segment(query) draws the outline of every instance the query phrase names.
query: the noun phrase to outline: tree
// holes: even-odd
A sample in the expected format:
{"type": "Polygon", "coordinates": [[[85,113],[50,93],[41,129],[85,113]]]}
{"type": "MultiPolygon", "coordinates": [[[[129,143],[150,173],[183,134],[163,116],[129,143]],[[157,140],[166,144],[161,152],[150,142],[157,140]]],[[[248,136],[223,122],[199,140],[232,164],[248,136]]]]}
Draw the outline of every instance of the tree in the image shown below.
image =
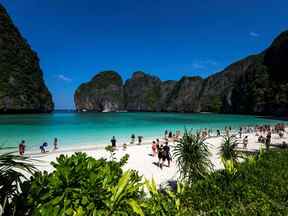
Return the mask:
{"type": "Polygon", "coordinates": [[[183,136],[177,143],[173,151],[176,162],[179,169],[180,175],[182,179],[186,179],[189,182],[205,177],[212,169],[212,164],[209,158],[210,153],[209,152],[208,147],[205,142],[205,138],[202,137],[200,133],[193,134],[190,130],[189,132],[185,129],[183,136]]]}

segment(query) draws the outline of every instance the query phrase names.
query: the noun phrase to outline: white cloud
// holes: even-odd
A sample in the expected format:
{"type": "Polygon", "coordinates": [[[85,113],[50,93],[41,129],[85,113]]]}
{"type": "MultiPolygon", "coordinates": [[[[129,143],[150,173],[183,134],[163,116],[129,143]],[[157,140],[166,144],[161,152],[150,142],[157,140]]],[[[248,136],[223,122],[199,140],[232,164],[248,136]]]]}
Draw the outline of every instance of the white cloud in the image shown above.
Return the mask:
{"type": "Polygon", "coordinates": [[[253,31],[248,34],[252,37],[259,37],[261,35],[259,34],[260,33],[254,32],[253,31]]]}
{"type": "Polygon", "coordinates": [[[208,68],[217,66],[219,64],[216,61],[212,60],[195,60],[194,62],[193,60],[192,67],[192,68],[197,70],[197,69],[199,70],[208,69],[208,68]]]}
{"type": "Polygon", "coordinates": [[[58,79],[65,82],[71,82],[72,80],[72,79],[62,74],[59,74],[56,76],[57,78],[58,79]]]}

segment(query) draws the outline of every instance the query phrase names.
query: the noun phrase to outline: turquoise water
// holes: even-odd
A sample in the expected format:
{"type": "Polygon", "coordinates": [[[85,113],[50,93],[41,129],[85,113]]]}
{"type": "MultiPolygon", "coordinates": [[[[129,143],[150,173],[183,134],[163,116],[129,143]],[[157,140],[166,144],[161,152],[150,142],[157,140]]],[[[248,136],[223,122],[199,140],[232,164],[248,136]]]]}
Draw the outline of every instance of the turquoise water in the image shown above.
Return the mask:
{"type": "Polygon", "coordinates": [[[176,130],[178,129],[182,131],[184,127],[196,130],[202,128],[223,128],[226,126],[238,127],[241,125],[253,125],[266,123],[271,124],[277,123],[280,121],[258,118],[254,116],[234,115],[208,114],[191,114],[169,113],[55,113],[51,114],[15,115],[0,115],[0,145],[7,147],[16,146],[22,139],[26,140],[27,149],[39,149],[39,145],[46,141],[51,146],[54,137],[59,138],[59,147],[72,147],[78,145],[91,145],[108,144],[112,135],[116,136],[118,141],[128,141],[132,133],[146,137],[163,137],[163,133],[165,129],[170,130],[176,130]]]}

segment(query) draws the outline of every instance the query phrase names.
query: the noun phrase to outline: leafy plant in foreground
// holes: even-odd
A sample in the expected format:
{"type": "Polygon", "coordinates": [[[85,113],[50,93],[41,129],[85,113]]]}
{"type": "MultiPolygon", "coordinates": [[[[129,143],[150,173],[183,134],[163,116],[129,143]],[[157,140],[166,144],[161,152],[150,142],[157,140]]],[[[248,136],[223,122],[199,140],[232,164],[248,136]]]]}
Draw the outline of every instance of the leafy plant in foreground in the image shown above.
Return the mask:
{"type": "Polygon", "coordinates": [[[189,133],[186,129],[183,136],[177,143],[173,151],[180,174],[182,178],[188,180],[189,182],[197,180],[202,178],[206,176],[212,169],[212,164],[209,158],[210,153],[209,152],[207,144],[205,142],[205,138],[200,135],[200,133],[193,134],[191,131],[189,133]]]}
{"type": "Polygon", "coordinates": [[[238,142],[235,136],[236,135],[232,135],[226,134],[223,138],[223,140],[220,147],[219,153],[222,161],[226,169],[226,165],[231,167],[231,164],[229,165],[230,161],[232,162],[234,166],[237,164],[238,160],[239,154],[236,149],[238,144],[238,142]]]}
{"type": "Polygon", "coordinates": [[[135,210],[138,204],[137,202],[143,195],[141,179],[137,172],[132,170],[123,172],[121,167],[127,158],[122,159],[120,162],[114,161],[108,161],[104,159],[97,160],[88,156],[84,153],[76,153],[70,157],[62,155],[58,157],[56,162],[52,163],[55,169],[53,173],[37,173],[33,176],[30,187],[27,192],[28,196],[28,203],[33,215],[106,215],[140,215],[135,210]]]}
{"type": "Polygon", "coordinates": [[[32,175],[36,170],[36,169],[32,164],[30,159],[26,157],[16,155],[16,152],[10,152],[6,153],[0,154],[0,210],[1,208],[4,215],[13,215],[16,211],[17,206],[15,201],[16,197],[20,195],[23,189],[23,181],[26,180],[28,175],[32,175]]]}

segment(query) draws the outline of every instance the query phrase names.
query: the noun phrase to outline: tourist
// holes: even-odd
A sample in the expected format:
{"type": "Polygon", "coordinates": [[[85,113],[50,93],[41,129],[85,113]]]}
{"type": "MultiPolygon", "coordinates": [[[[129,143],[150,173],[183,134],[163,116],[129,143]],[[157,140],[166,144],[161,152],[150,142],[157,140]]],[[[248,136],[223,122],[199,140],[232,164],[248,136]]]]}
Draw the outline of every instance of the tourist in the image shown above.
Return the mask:
{"type": "Polygon", "coordinates": [[[143,136],[142,138],[142,136],[138,136],[138,145],[141,145],[142,141],[143,136]]]}
{"type": "Polygon", "coordinates": [[[131,137],[131,144],[134,144],[135,140],[135,134],[132,134],[131,137]]]}
{"type": "Polygon", "coordinates": [[[242,137],[242,127],[240,127],[239,130],[239,135],[241,139],[242,137]]]}
{"type": "Polygon", "coordinates": [[[113,148],[116,148],[116,139],[114,135],[110,141],[113,148]]]}
{"type": "Polygon", "coordinates": [[[165,130],[165,134],[164,137],[167,138],[168,132],[168,130],[165,130]]]}
{"type": "Polygon", "coordinates": [[[218,128],[217,130],[216,133],[217,131],[217,136],[218,136],[222,135],[220,134],[220,130],[218,128]]]}
{"type": "Polygon", "coordinates": [[[164,147],[163,148],[163,155],[162,159],[163,157],[162,163],[164,163],[167,159],[168,163],[168,167],[170,167],[170,163],[172,158],[170,152],[170,148],[168,144],[168,142],[166,142],[164,147]]]}
{"type": "Polygon", "coordinates": [[[248,136],[245,136],[243,140],[243,146],[246,150],[248,143],[248,136]]]}
{"type": "Polygon", "coordinates": [[[123,147],[122,145],[124,152],[126,150],[128,145],[125,143],[123,143],[123,147]]]}
{"type": "Polygon", "coordinates": [[[159,151],[160,143],[159,139],[156,139],[156,147],[157,153],[159,151]]]}
{"type": "Polygon", "coordinates": [[[162,165],[163,155],[163,150],[164,152],[163,146],[164,145],[160,144],[158,150],[158,164],[161,169],[162,169],[162,165]]]}
{"type": "Polygon", "coordinates": [[[20,156],[24,155],[25,151],[25,140],[22,140],[20,144],[19,145],[19,154],[20,156]]]}
{"type": "Polygon", "coordinates": [[[157,146],[155,141],[153,141],[152,144],[152,153],[153,157],[155,157],[157,152],[157,146]]]}
{"type": "Polygon", "coordinates": [[[286,149],[284,148],[288,148],[288,144],[284,141],[283,141],[280,147],[286,149]]]}
{"type": "Polygon", "coordinates": [[[168,135],[168,138],[171,139],[172,137],[172,132],[170,131],[168,135]]]}
{"type": "Polygon", "coordinates": [[[53,141],[54,149],[55,150],[59,149],[58,148],[58,139],[56,138],[54,138],[54,143],[53,141]]]}
{"type": "Polygon", "coordinates": [[[269,150],[271,143],[271,132],[268,132],[266,138],[265,142],[266,148],[266,150],[269,150]]]}
{"type": "Polygon", "coordinates": [[[40,147],[41,153],[46,153],[47,151],[46,152],[46,147],[48,147],[48,143],[46,142],[44,142],[40,147]]]}

